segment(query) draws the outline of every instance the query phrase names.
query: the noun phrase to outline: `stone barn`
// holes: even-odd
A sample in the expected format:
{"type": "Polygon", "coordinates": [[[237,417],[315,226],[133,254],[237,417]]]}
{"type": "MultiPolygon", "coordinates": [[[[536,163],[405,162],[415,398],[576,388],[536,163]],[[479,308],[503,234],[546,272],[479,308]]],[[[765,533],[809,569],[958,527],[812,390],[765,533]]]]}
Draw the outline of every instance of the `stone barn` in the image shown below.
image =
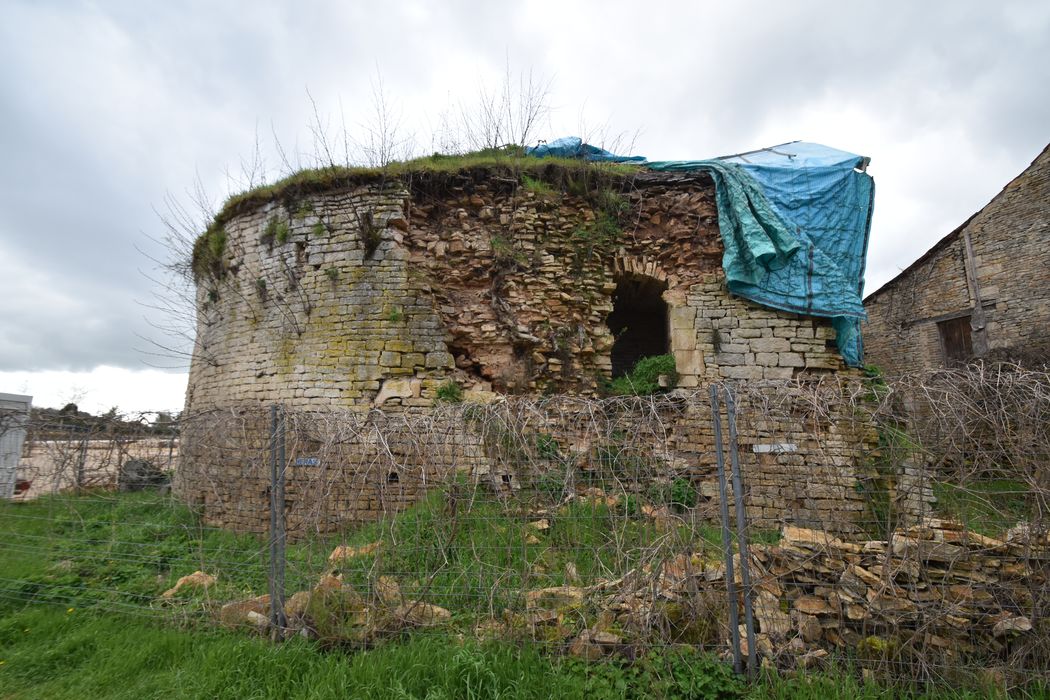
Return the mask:
{"type": "MultiPolygon", "coordinates": [[[[697,394],[715,381],[782,382],[833,377],[853,382],[859,375],[844,359],[859,365],[857,326],[871,199],[865,159],[811,144],[789,144],[716,161],[641,164],[600,162],[561,158],[431,158],[378,170],[311,170],[231,199],[194,248],[198,326],[188,390],[176,492],[202,507],[209,521],[241,529],[262,529],[267,521],[265,459],[238,458],[203,433],[229,416],[247,416],[259,450],[265,450],[265,407],[275,402],[300,413],[344,412],[367,422],[370,415],[427,415],[442,398],[487,404],[511,396],[600,396],[643,357],[671,355],[680,392],[697,394]],[[803,199],[835,212],[829,191],[853,192],[833,238],[850,242],[849,263],[833,270],[835,251],[820,247],[829,217],[807,210],[802,220],[788,217],[788,198],[803,199]],[[784,192],[768,185],[777,164],[829,180],[821,191],[784,192]]],[[[787,517],[810,523],[849,522],[860,514],[857,483],[862,437],[846,434],[831,416],[818,429],[796,424],[742,427],[741,448],[748,456],[751,514],[775,522],[787,517]],[[808,480],[822,468],[834,474],[822,487],[808,480]],[[769,441],[792,442],[790,450],[759,449],[769,441]]],[[[320,464],[304,445],[289,461],[289,526],[330,529],[411,503],[450,459],[447,445],[401,461],[398,470],[420,461],[415,478],[385,467],[366,479],[368,447],[361,443],[325,459],[326,491],[307,496],[320,464]]],[[[672,438],[697,489],[711,473],[710,414],[685,411],[672,438]]],[[[466,451],[478,441],[468,436],[456,443],[466,451]]]]}
{"type": "Polygon", "coordinates": [[[907,268],[864,300],[868,316],[864,331],[867,359],[889,374],[959,365],[976,358],[1006,359],[1034,364],[1050,363],[1050,145],[983,208],[943,238],[907,268]]]}

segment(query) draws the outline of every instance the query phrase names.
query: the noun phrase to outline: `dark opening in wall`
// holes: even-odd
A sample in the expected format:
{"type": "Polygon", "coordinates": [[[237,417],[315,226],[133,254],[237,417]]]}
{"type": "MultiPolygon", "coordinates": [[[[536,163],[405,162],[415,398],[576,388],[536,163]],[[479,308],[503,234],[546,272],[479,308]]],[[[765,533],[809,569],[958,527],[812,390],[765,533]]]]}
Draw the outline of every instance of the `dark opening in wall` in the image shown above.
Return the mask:
{"type": "Polygon", "coordinates": [[[618,279],[613,298],[613,310],[607,318],[607,324],[615,339],[611,352],[612,376],[617,377],[627,374],[641,358],[670,353],[667,303],[661,298],[667,283],[642,275],[624,275],[618,279]]]}
{"type": "Polygon", "coordinates": [[[399,484],[399,474],[396,472],[390,472],[387,476],[387,484],[399,484]]]}
{"type": "Polygon", "coordinates": [[[937,323],[945,367],[962,367],[973,357],[971,322],[971,315],[966,315],[937,323]]]}

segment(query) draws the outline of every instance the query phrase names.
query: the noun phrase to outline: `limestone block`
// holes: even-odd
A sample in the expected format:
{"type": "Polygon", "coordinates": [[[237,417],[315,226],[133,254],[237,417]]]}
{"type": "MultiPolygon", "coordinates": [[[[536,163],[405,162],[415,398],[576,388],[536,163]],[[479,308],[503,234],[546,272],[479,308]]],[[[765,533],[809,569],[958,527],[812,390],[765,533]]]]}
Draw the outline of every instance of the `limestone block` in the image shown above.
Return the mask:
{"type": "Polygon", "coordinates": [[[377,380],[383,376],[381,368],[377,365],[369,363],[361,363],[352,368],[351,375],[356,380],[366,381],[377,380]]]}
{"type": "Polygon", "coordinates": [[[746,365],[744,366],[725,366],[718,368],[721,376],[731,379],[736,379],[755,380],[762,379],[764,375],[762,367],[753,365],[746,365]]]}
{"type": "Polygon", "coordinates": [[[672,330],[677,329],[694,328],[697,309],[686,306],[680,307],[672,307],[669,311],[669,316],[670,326],[672,330]]]}
{"type": "Polygon", "coordinates": [[[454,358],[450,353],[441,351],[427,353],[425,359],[425,367],[430,368],[450,368],[454,366],[454,358]]]}
{"type": "Polygon", "coordinates": [[[834,370],[842,368],[843,364],[842,360],[838,356],[826,355],[811,355],[806,358],[805,368],[810,369],[823,369],[834,370]]]}
{"type": "Polygon", "coordinates": [[[778,365],[784,367],[804,367],[806,364],[805,360],[801,354],[790,352],[782,352],[777,355],[779,355],[778,365]]]}
{"type": "Polygon", "coordinates": [[[412,352],[410,353],[404,353],[402,356],[401,366],[406,368],[423,367],[425,363],[425,358],[424,353],[412,352]]]}
{"type": "Polygon", "coordinates": [[[380,360],[379,364],[384,367],[399,367],[401,364],[401,353],[385,351],[380,354],[380,360]]]}
{"type": "Polygon", "coordinates": [[[492,403],[500,399],[501,395],[495,392],[472,389],[463,391],[463,400],[466,402],[486,404],[492,403]]]}
{"type": "Polygon", "coordinates": [[[758,338],[750,340],[750,346],[753,352],[786,352],[790,351],[790,342],[783,338],[758,338]]]}
{"type": "Polygon", "coordinates": [[[705,368],[705,362],[703,352],[698,350],[678,350],[676,349],[674,353],[676,368],[677,372],[681,375],[703,375],[705,368]]]}
{"type": "Polygon", "coordinates": [[[720,353],[715,354],[714,363],[721,366],[736,366],[745,364],[745,355],[741,353],[720,353]]]}
{"type": "Polygon", "coordinates": [[[697,343],[696,331],[691,328],[672,328],[671,333],[671,348],[676,351],[687,351],[696,349],[697,343]]]}
{"type": "Polygon", "coordinates": [[[755,355],[755,360],[756,364],[768,367],[773,367],[777,366],[779,357],[777,353],[761,352],[757,352],[755,355]]]}

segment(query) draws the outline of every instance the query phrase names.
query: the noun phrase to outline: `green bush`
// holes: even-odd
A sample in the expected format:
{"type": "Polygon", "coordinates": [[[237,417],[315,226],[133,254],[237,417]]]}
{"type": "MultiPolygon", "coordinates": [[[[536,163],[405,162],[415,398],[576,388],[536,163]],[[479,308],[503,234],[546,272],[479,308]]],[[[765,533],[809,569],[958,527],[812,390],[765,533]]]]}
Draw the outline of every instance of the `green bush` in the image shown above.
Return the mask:
{"type": "Polygon", "coordinates": [[[613,379],[608,386],[608,393],[612,395],[630,395],[639,396],[655,394],[674,387],[678,377],[674,357],[670,354],[641,358],[628,375],[613,379]],[[660,387],[658,379],[660,375],[667,375],[669,384],[666,388],[660,387]]]}
{"type": "Polygon", "coordinates": [[[557,440],[551,435],[547,433],[539,433],[535,439],[535,444],[537,453],[541,458],[552,460],[557,459],[560,455],[560,449],[557,440]]]}
{"type": "Polygon", "coordinates": [[[225,272],[225,265],[224,256],[227,240],[227,234],[221,226],[212,226],[195,241],[192,253],[191,265],[195,280],[199,281],[203,278],[210,276],[216,279],[221,278],[225,272]]]}
{"type": "Polygon", "coordinates": [[[695,506],[697,499],[696,488],[686,479],[678,478],[667,484],[653,484],[649,491],[649,496],[651,500],[668,506],[677,512],[683,512],[695,506]]]}
{"type": "Polygon", "coordinates": [[[437,401],[442,401],[450,403],[460,403],[463,399],[463,395],[462,388],[453,380],[449,379],[438,387],[436,394],[437,401]]]}
{"type": "Polygon", "coordinates": [[[522,177],[522,185],[525,190],[533,193],[539,196],[547,196],[555,194],[553,189],[547,182],[524,175],[522,177]]]}

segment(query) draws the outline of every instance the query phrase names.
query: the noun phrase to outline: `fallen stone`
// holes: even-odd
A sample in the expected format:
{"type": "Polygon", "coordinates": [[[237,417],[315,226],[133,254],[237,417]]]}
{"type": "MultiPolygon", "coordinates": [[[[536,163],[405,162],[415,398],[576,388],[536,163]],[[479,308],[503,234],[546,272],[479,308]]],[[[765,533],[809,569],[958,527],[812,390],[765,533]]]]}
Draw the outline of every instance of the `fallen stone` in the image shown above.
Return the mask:
{"type": "Polygon", "coordinates": [[[294,620],[301,620],[305,615],[310,603],[312,592],[308,591],[298,591],[288,598],[284,607],[286,616],[290,622],[294,620]]]}
{"type": "Polygon", "coordinates": [[[530,591],[526,592],[526,608],[544,608],[554,610],[576,607],[582,603],[585,597],[584,589],[572,586],[560,586],[530,591]]]}
{"type": "Polygon", "coordinates": [[[253,630],[263,635],[269,628],[270,624],[267,616],[254,611],[249,611],[246,616],[247,623],[251,626],[253,630]]]}
{"type": "Polygon", "coordinates": [[[381,541],[376,541],[371,543],[355,547],[340,545],[335,548],[328,558],[329,562],[335,564],[354,558],[373,554],[381,546],[381,541]]]}
{"type": "Polygon", "coordinates": [[[610,653],[614,652],[622,643],[622,638],[614,633],[598,629],[584,629],[572,642],[569,647],[569,654],[576,657],[590,661],[595,661],[610,653]]]}
{"type": "Polygon", "coordinates": [[[778,598],[767,591],[759,591],[753,600],[754,614],[759,624],[759,630],[767,635],[779,637],[784,637],[792,630],[791,618],[781,610],[778,598]]]}
{"type": "Polygon", "coordinates": [[[432,604],[416,601],[406,603],[395,608],[393,612],[394,616],[408,624],[421,627],[438,625],[451,619],[451,612],[444,608],[432,604]]]}
{"type": "Polygon", "coordinates": [[[817,649],[804,654],[798,658],[796,664],[799,669],[810,669],[820,665],[825,658],[829,655],[829,651],[822,649],[817,649]]]}
{"type": "Polygon", "coordinates": [[[388,605],[396,605],[402,603],[402,596],[400,587],[397,581],[391,577],[383,575],[379,577],[375,583],[375,592],[381,601],[388,605]]]}
{"type": "Polygon", "coordinates": [[[823,634],[823,629],[817,617],[797,610],[794,613],[797,629],[802,640],[806,642],[811,643],[819,641],[823,634]]]}
{"type": "Polygon", "coordinates": [[[993,635],[996,637],[1002,637],[1012,633],[1016,634],[1028,632],[1032,630],[1033,626],[1031,622],[1028,618],[1017,616],[1012,616],[999,621],[993,627],[993,635]]]}
{"type": "Polygon", "coordinates": [[[219,613],[219,619],[220,625],[229,628],[258,627],[249,613],[260,615],[268,622],[268,616],[270,609],[270,595],[264,595],[240,601],[233,601],[222,606],[219,613]]]}
{"type": "Polygon", "coordinates": [[[215,583],[217,577],[207,574],[202,571],[196,571],[189,575],[181,577],[172,588],[162,593],[162,597],[168,599],[172,598],[181,590],[185,588],[197,588],[206,589],[215,583]]]}
{"type": "Polygon", "coordinates": [[[320,592],[328,590],[338,590],[342,588],[343,584],[342,575],[335,575],[331,573],[326,573],[321,576],[318,584],[314,587],[314,592],[320,592]]]}
{"type": "Polygon", "coordinates": [[[808,615],[831,615],[836,613],[836,608],[831,605],[825,599],[810,595],[799,597],[794,603],[794,609],[799,611],[808,615]]]}

